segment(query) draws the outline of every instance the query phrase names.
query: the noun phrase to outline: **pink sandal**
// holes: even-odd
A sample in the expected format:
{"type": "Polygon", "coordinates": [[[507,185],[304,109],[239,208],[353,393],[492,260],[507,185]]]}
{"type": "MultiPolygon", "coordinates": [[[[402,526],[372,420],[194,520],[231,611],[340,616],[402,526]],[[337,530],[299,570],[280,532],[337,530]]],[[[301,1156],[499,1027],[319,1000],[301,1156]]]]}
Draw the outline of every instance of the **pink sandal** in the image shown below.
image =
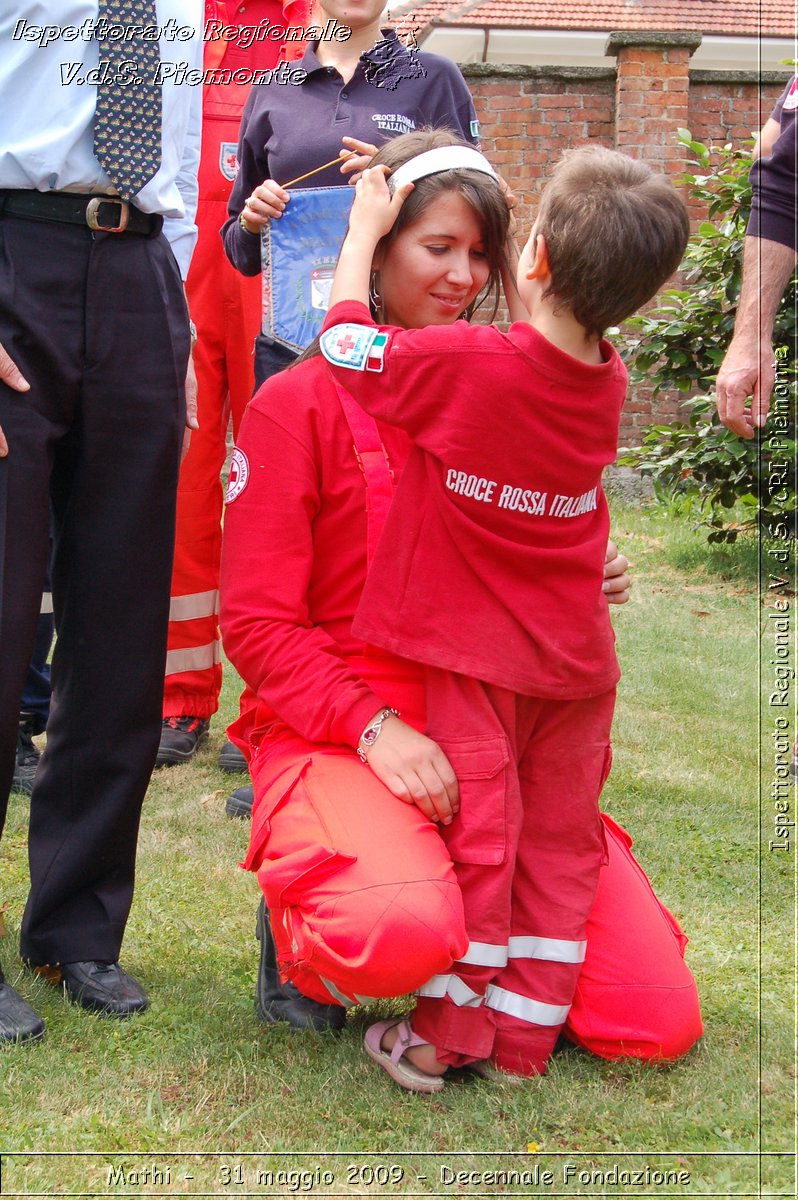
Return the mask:
{"type": "Polygon", "coordinates": [[[441,1091],[445,1085],[443,1076],[432,1075],[419,1069],[405,1057],[405,1052],[411,1048],[427,1044],[424,1039],[415,1034],[407,1020],[393,1019],[378,1022],[370,1026],[365,1033],[363,1043],[366,1054],[386,1071],[399,1086],[411,1091],[429,1094],[441,1091]],[[398,1037],[391,1051],[384,1051],[381,1047],[382,1039],[386,1032],[393,1027],[398,1027],[398,1037]]]}

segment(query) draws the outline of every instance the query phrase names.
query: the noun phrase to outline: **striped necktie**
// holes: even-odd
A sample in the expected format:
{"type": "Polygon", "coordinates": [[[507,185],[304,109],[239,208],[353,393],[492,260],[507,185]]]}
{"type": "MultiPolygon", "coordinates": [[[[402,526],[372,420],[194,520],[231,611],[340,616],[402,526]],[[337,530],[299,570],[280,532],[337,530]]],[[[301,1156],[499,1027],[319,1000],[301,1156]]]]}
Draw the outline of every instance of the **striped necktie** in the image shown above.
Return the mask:
{"type": "Polygon", "coordinates": [[[123,199],[130,199],[156,174],[161,162],[161,86],[157,76],[160,61],[155,0],[99,0],[97,31],[100,69],[94,128],[94,154],[123,199]]]}

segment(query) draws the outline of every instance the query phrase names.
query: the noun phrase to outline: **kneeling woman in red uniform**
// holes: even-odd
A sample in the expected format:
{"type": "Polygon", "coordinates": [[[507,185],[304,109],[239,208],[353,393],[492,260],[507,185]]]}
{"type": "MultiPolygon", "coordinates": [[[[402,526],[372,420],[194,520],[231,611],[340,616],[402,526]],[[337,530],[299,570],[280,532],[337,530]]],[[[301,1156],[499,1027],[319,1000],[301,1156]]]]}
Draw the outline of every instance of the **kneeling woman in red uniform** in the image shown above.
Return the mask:
{"type": "MultiPolygon", "coordinates": [[[[410,797],[404,803],[358,757],[390,709],[394,745],[398,725],[403,769],[428,756],[422,670],[410,662],[364,644],[352,635],[352,623],[373,551],[411,446],[399,429],[374,423],[334,382],[323,359],[316,354],[267,382],[252,402],[243,421],[228,493],[222,569],[222,627],[226,652],[259,699],[236,732],[249,761],[256,797],[246,866],[256,872],[266,899],[281,973],[304,995],[326,1005],[350,1005],[412,992],[485,949],[468,941],[460,892],[450,857],[434,823],[410,797]]],[[[695,983],[682,957],[686,940],[629,851],[630,839],[609,818],[603,817],[608,854],[588,926],[577,992],[563,1029],[568,1038],[602,1056],[668,1060],[684,1054],[702,1033],[695,983]]],[[[509,211],[492,188],[469,187],[463,194],[474,217],[453,232],[440,221],[440,193],[396,225],[375,256],[373,297],[395,326],[451,325],[499,285],[509,211]],[[409,259],[404,253],[410,240],[423,251],[409,259]]],[[[441,131],[406,135],[389,142],[374,159],[394,169],[411,157],[456,140],[441,131]]]]}

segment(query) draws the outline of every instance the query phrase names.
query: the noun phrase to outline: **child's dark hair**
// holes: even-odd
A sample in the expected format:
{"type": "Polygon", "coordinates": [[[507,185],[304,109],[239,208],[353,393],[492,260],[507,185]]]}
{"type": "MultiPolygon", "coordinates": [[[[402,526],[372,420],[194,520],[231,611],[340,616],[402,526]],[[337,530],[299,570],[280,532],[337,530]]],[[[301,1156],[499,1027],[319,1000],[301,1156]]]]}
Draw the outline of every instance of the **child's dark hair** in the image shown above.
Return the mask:
{"type": "Polygon", "coordinates": [[[589,145],[564,152],[542,194],[535,230],[545,238],[552,280],[545,294],[555,297],[558,308],[568,308],[588,333],[601,336],[608,327],[623,321],[645,303],[679,267],[689,235],[689,216],[684,202],[666,177],[653,173],[645,163],[604,147],[589,145]]]}
{"type": "MultiPolygon", "coordinates": [[[[488,299],[492,304],[491,321],[495,316],[501,297],[501,272],[507,261],[506,248],[510,217],[510,212],[501,187],[492,177],[479,171],[457,168],[421,178],[403,204],[394,226],[378,245],[377,252],[386,250],[399,233],[415,221],[429,202],[446,191],[456,190],[474,210],[482,231],[485,256],[490,269],[487,284],[464,314],[470,318],[475,310],[488,299]]],[[[371,160],[370,166],[385,164],[392,172],[411,159],[430,150],[451,146],[473,147],[450,129],[440,128],[419,130],[388,140],[371,160]]],[[[297,364],[320,353],[318,336],[297,359],[297,364]]],[[[372,315],[379,320],[379,314],[373,310],[372,315]]]]}

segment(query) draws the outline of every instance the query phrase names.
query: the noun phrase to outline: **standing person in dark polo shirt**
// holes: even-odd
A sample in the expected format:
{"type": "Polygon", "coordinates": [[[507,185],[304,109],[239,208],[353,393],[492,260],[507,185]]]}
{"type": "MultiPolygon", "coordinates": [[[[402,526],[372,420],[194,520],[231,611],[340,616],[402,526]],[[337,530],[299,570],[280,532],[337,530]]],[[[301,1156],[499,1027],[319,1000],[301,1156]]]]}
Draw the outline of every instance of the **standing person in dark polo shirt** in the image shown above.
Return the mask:
{"type": "MultiPolygon", "coordinates": [[[[348,26],[352,32],[348,40],[326,39],[312,44],[294,66],[306,73],[303,81],[293,85],[270,83],[253,87],[243,115],[238,155],[239,171],[229,202],[230,217],[223,229],[224,246],[231,263],[246,276],[260,274],[260,231],[267,222],[280,216],[291,196],[280,184],[311,171],[347,149],[359,152],[342,167],[332,166],[303,182],[302,187],[337,186],[346,175],[363,168],[374,149],[392,137],[426,126],[447,127],[477,145],[478,128],[471,95],[456,65],[447,59],[406,47],[393,30],[381,30],[382,0],[317,0],[313,22],[321,28],[329,21],[348,26]]],[[[256,387],[297,356],[261,333],[256,341],[256,387]]]]}
{"type": "Polygon", "coordinates": [[[798,215],[796,208],[798,185],[798,78],[797,74],[765,127],[764,153],[757,157],[751,169],[753,191],[751,215],[744,246],[743,277],[733,338],[718,374],[717,383],[717,413],[726,426],[741,437],[749,438],[766,423],[775,376],[772,337],[777,309],[798,260],[798,215]],[[774,127],[777,118],[779,123],[778,136],[774,127]]]}
{"type": "MultiPolygon", "coordinates": [[[[195,425],[193,391],[186,386],[191,337],[183,287],[194,242],[201,90],[167,77],[175,62],[201,67],[200,0],[55,0],[47,6],[48,26],[38,26],[44,8],[27,0],[5,0],[0,17],[0,106],[4,124],[0,164],[0,814],[4,818],[16,749],[20,695],[34,640],[48,549],[48,496],[52,497],[55,533],[52,578],[57,639],[47,743],[32,791],[29,839],[31,888],[21,927],[20,955],[84,1008],[123,1018],[147,1007],[146,993],[117,963],[132,896],[139,814],[158,745],[178,464],[187,408],[195,425]]],[[[33,1040],[45,1031],[41,1019],[0,976],[0,1042],[33,1040]]]]}

